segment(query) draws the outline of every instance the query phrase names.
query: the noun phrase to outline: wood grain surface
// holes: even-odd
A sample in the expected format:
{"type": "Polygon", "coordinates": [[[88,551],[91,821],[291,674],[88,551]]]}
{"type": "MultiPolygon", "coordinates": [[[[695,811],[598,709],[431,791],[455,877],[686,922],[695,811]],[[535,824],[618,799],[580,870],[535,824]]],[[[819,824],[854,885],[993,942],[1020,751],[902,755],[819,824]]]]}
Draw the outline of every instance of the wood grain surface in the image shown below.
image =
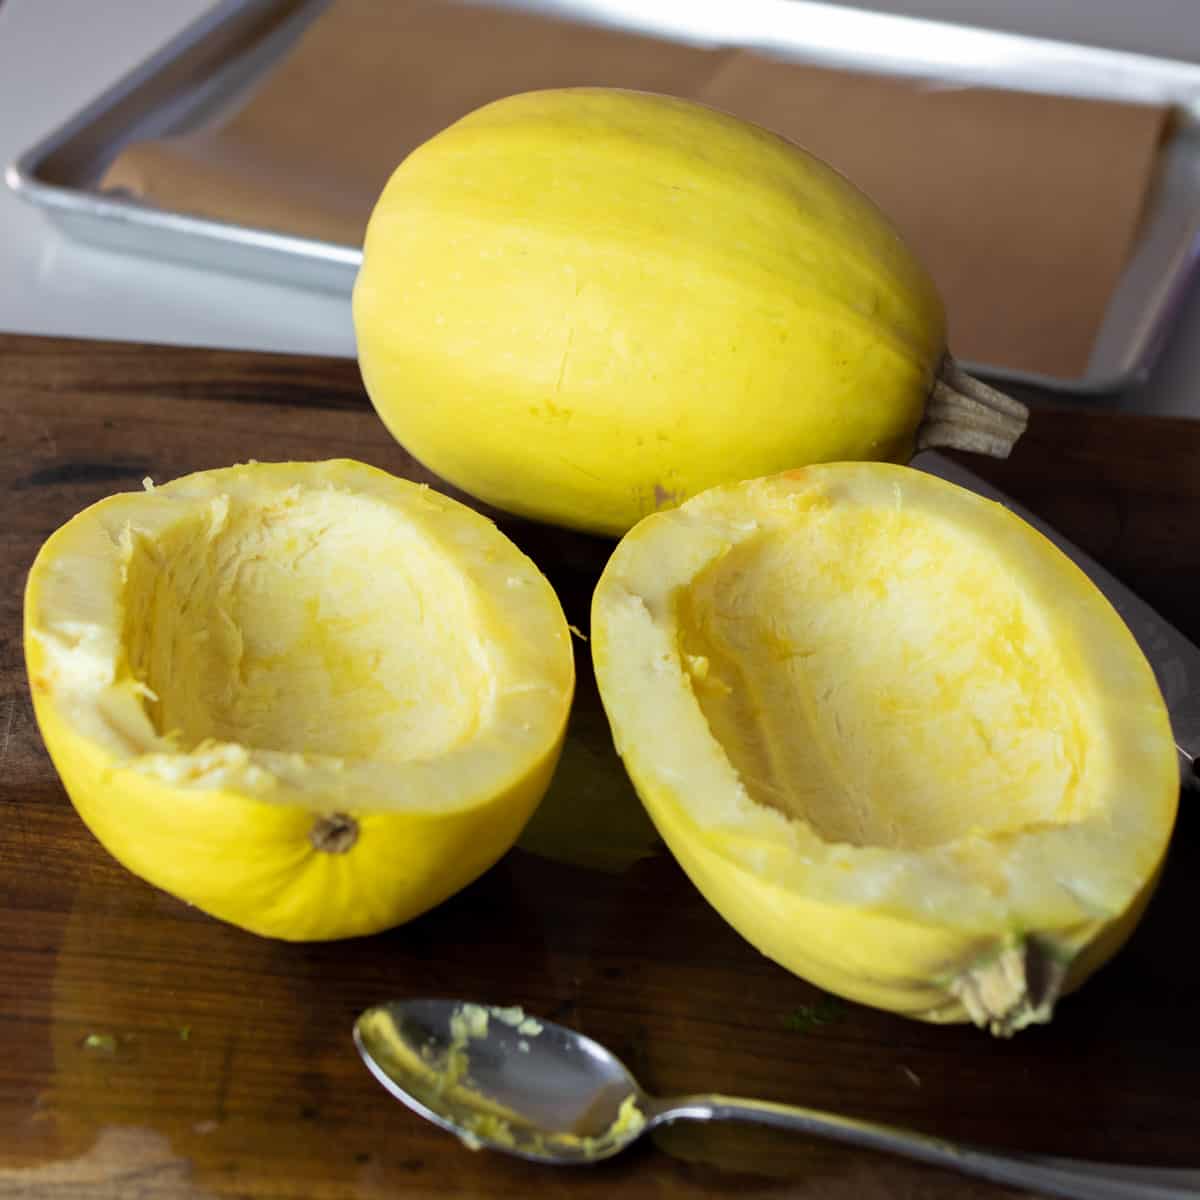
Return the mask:
{"type": "MultiPolygon", "coordinates": [[[[79,822],[43,750],[29,703],[20,645],[24,575],[44,537],[85,505],[109,493],[240,460],[353,456],[398,473],[429,478],[391,439],[365,400],[354,363],[348,361],[0,336],[0,1050],[0,1197],[76,1200],[179,1200],[183,1198],[636,1197],[992,1198],[1017,1194],[891,1158],[739,1127],[677,1127],[613,1162],[587,1169],[547,1169],[466,1148],[387,1098],[356,1058],[348,1032],[358,1010],[388,997],[430,993],[513,1005],[574,1025],[616,1049],[654,1092],[721,1090],[822,1107],[1004,1148],[1200,1168],[1200,1025],[1193,1014],[1200,985],[1193,919],[1200,866],[1196,805],[1184,802],[1166,874],[1141,928],[1118,958],[1060,1008],[1053,1023],[998,1042],[971,1028],[928,1026],[830,999],[757,954],[709,908],[652,836],[611,749],[582,642],[576,648],[581,681],[567,753],[551,794],[518,847],[474,885],[412,924],[369,939],[309,946],[269,942],[216,922],[133,877],[111,860],[79,822]]],[[[1012,460],[969,464],[1090,551],[1193,639],[1200,639],[1200,423],[1041,407],[1012,460]]],[[[501,524],[559,588],[569,620],[586,630],[588,597],[611,544],[502,518],[501,524]]]]}

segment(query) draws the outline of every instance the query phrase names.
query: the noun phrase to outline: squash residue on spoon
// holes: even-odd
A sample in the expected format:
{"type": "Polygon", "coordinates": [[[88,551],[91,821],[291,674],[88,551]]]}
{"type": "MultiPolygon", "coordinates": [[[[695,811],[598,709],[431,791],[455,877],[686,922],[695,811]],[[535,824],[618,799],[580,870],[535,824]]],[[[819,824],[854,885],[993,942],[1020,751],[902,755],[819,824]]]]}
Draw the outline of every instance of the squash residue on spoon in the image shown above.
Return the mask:
{"type": "Polygon", "coordinates": [[[582,1158],[603,1157],[610,1149],[644,1126],[645,1119],[632,1092],[623,1099],[611,1124],[599,1134],[584,1135],[565,1131],[548,1133],[533,1126],[517,1112],[486,1094],[470,1076],[471,1042],[487,1038],[493,1017],[531,1039],[541,1035],[544,1026],[518,1006],[489,1007],[467,1002],[456,1007],[449,1020],[449,1041],[439,1054],[434,1044],[423,1047],[419,1054],[398,1031],[392,1014],[384,1007],[363,1015],[359,1023],[379,1064],[402,1080],[407,1091],[436,1111],[450,1111],[458,1128],[457,1135],[466,1147],[476,1151],[488,1145],[554,1158],[564,1149],[577,1150],[582,1158]]]}

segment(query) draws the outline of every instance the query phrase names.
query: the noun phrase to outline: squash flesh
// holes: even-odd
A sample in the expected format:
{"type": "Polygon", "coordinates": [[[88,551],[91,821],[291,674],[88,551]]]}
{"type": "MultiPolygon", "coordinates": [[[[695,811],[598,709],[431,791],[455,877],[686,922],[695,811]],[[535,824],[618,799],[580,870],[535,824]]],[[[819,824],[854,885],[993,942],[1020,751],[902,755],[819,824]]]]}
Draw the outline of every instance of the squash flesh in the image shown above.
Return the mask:
{"type": "Polygon", "coordinates": [[[153,535],[129,540],[124,568],[125,639],[131,672],[154,694],[146,709],[161,736],[171,732],[181,750],[188,751],[205,741],[231,742],[277,752],[398,761],[439,754],[466,740],[486,716],[493,685],[462,580],[441,554],[387,510],[338,493],[289,493],[266,505],[227,495],[214,499],[153,535]]]}
{"type": "Polygon", "coordinates": [[[657,829],[702,892],[742,935],[782,965],[846,997],[930,1020],[975,1020],[1003,1033],[1049,1015],[1057,989],[1075,987],[1124,943],[1153,888],[1174,820],[1179,784],[1169,720],[1152,672],[1124,624],[1081,572],[1043,537],[998,506],[918,471],[889,465],[842,463],[711,490],[674,511],[647,518],[620,543],[593,598],[592,646],[598,682],[618,750],[657,829]]]}
{"type": "Polygon", "coordinates": [[[824,842],[909,849],[936,846],[963,836],[1011,833],[1042,822],[1063,824],[1086,814],[1097,798],[1081,792],[1091,731],[1071,690],[1061,687],[1062,667],[1044,620],[984,552],[916,513],[832,508],[795,528],[743,541],[697,577],[678,599],[680,646],[705,718],[755,800],[808,823],[824,842]]]}

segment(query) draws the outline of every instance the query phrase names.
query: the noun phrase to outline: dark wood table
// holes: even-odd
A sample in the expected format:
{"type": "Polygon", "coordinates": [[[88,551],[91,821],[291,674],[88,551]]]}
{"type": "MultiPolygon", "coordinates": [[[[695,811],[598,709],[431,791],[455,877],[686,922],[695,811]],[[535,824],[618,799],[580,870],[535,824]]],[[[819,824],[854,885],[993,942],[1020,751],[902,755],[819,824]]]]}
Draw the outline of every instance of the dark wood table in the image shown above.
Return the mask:
{"type": "MultiPolygon", "coordinates": [[[[1200,1168],[1200,984],[1195,925],[1200,859],[1196,803],[1185,802],[1162,887],[1130,945],[1045,1026],[999,1042],[969,1027],[931,1027],[830,999],[757,954],[709,908],[653,837],[611,748],[582,643],[571,739],[553,789],[519,846],[473,886],[410,925],[364,940],[304,946],[265,941],[210,919],[132,877],[110,859],[78,821],[43,750],[30,708],[22,662],[20,604],[25,573],[42,539],[75,512],[105,494],[240,460],[355,456],[395,472],[423,476],[369,409],[352,361],[0,336],[0,761],[0,1197],[145,1200],[193,1198],[604,1197],[997,1197],[1014,1193],[887,1157],[740,1127],[678,1127],[604,1166],[554,1170],[467,1149],[389,1099],[359,1063],[348,1034],[359,1009],[392,996],[433,993],[514,1005],[573,1024],[616,1049],[653,1091],[720,1090],[818,1106],[1000,1147],[1200,1168]]],[[[1194,639],[1200,639],[1200,423],[1041,408],[1011,461],[969,464],[1086,548],[1194,639]]],[[[586,629],[589,593],[610,544],[505,519],[501,522],[558,586],[570,621],[586,629]]]]}

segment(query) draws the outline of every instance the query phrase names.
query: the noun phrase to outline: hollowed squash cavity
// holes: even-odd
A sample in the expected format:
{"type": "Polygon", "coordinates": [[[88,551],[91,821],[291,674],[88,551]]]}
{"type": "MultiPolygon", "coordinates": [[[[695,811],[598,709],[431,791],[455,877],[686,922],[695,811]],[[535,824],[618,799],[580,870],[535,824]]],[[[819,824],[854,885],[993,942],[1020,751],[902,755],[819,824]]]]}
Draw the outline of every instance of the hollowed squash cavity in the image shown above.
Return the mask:
{"type": "Polygon", "coordinates": [[[676,597],[679,643],[701,711],[753,799],[809,824],[824,841],[903,849],[923,849],[969,835],[1016,834],[1026,827],[1076,820],[1095,803],[1082,777],[1090,736],[1047,623],[1021,588],[989,554],[951,526],[914,512],[831,508],[802,522],[745,539],[698,574],[676,597]]]}
{"type": "Polygon", "coordinates": [[[395,762],[438,755],[465,741],[489,714],[494,684],[485,648],[479,641],[466,582],[441,550],[387,508],[344,493],[292,493],[265,504],[243,497],[216,497],[201,511],[189,512],[153,537],[132,538],[124,579],[125,642],[130,670],[148,688],[146,709],[158,733],[173,736],[183,752],[211,739],[271,751],[395,762]]]}

